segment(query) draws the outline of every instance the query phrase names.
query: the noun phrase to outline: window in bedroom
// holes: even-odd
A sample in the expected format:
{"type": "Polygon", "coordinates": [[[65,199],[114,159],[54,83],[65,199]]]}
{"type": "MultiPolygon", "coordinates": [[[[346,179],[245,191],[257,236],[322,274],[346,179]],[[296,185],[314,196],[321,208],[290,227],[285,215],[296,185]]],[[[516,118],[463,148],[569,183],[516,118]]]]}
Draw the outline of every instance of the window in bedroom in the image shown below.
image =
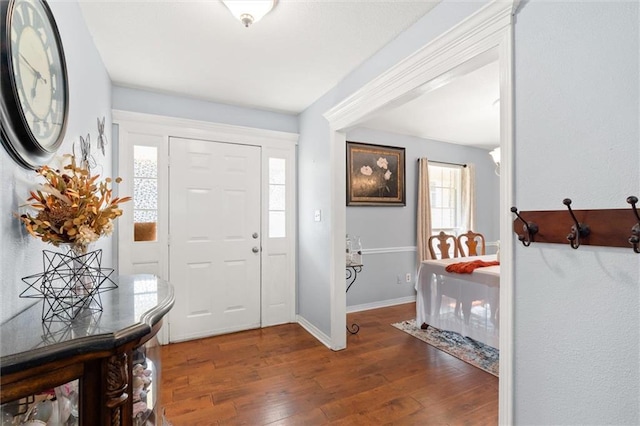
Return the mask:
{"type": "Polygon", "coordinates": [[[460,166],[438,165],[429,164],[430,198],[431,206],[432,232],[434,235],[442,231],[448,234],[457,235],[463,231],[462,220],[462,169],[460,166]]]}

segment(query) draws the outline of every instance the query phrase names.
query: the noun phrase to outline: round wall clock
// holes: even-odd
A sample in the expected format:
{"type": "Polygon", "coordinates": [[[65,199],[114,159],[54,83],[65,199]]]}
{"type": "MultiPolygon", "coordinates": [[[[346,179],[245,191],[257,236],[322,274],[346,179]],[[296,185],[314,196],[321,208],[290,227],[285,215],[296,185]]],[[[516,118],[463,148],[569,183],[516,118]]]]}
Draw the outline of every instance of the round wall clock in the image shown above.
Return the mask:
{"type": "Polygon", "coordinates": [[[44,0],[2,0],[0,4],[0,18],[3,24],[0,36],[0,72],[2,77],[0,81],[0,139],[11,156],[23,167],[34,169],[48,162],[62,143],[67,123],[68,109],[68,83],[64,54],[58,30],[50,9],[44,0]]]}

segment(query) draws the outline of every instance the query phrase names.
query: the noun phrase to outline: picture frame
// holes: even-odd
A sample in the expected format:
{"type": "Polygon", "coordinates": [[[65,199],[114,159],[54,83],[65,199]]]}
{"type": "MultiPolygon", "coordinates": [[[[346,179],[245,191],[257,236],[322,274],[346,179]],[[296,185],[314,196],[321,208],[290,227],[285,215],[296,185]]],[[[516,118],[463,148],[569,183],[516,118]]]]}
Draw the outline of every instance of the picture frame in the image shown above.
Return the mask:
{"type": "Polygon", "coordinates": [[[347,194],[346,206],[406,206],[405,169],[405,148],[347,141],[347,150],[346,154],[347,160],[347,174],[346,178],[347,186],[347,194]]]}

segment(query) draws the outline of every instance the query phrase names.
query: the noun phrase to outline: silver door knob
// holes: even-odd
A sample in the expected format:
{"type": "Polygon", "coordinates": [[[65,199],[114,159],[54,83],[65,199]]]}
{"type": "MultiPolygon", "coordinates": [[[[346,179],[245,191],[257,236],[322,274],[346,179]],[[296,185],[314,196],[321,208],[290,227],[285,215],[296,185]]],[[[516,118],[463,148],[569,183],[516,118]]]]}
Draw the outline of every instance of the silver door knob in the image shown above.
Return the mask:
{"type": "Polygon", "coordinates": [[[258,233],[253,233],[252,236],[253,239],[257,239],[259,237],[258,233]]]}
{"type": "Polygon", "coordinates": [[[259,248],[257,247],[253,247],[252,250],[253,253],[257,253],[259,252],[259,248]]]}

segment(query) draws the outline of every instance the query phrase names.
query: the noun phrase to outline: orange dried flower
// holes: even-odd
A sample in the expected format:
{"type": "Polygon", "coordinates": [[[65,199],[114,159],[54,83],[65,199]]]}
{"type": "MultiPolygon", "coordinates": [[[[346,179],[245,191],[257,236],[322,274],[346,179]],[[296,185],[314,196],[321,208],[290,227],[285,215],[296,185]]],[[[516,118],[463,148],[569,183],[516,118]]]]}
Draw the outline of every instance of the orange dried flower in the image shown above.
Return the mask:
{"type": "MultiPolygon", "coordinates": [[[[62,243],[67,243],[80,252],[85,252],[88,244],[95,241],[102,235],[109,235],[113,229],[112,221],[121,215],[120,204],[131,200],[132,197],[112,198],[112,190],[108,185],[113,182],[109,177],[102,182],[97,182],[99,175],[92,176],[88,170],[76,164],[75,156],[69,154],[70,160],[62,172],[44,165],[35,171],[47,181],[40,185],[38,190],[30,192],[27,205],[39,212],[35,216],[27,212],[19,216],[27,231],[33,236],[56,246],[62,243]]],[[[119,184],[121,178],[114,180],[119,184]]]]}

